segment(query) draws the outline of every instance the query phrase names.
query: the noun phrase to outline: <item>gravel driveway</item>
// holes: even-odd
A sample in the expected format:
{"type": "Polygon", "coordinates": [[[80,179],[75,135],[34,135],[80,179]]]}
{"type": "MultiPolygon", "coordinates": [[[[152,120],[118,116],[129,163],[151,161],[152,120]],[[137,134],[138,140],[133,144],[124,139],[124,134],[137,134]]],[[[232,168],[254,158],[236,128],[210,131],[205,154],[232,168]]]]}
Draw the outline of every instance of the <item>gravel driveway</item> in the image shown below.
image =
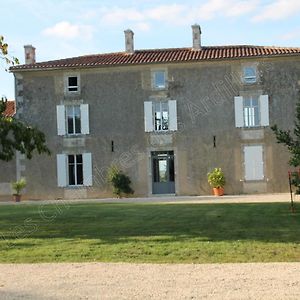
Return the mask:
{"type": "Polygon", "coordinates": [[[136,299],[256,299],[300,299],[300,263],[236,264],[205,264],[201,265],[187,264],[136,264],[114,263],[80,263],[64,264],[0,264],[0,299],[136,299]]]}

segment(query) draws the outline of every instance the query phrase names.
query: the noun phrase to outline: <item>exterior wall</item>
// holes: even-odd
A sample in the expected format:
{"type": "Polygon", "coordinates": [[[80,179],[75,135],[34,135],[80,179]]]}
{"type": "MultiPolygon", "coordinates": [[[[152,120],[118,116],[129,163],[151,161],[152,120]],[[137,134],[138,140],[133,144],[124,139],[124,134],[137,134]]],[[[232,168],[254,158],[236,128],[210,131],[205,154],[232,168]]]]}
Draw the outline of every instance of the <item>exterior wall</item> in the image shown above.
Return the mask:
{"type": "Polygon", "coordinates": [[[11,185],[11,181],[12,182],[16,180],[15,174],[16,170],[16,165],[15,160],[13,160],[8,162],[0,161],[0,200],[6,200],[10,199],[10,195],[12,195],[11,185]]]}
{"type": "Polygon", "coordinates": [[[234,97],[250,93],[269,94],[270,125],[277,124],[281,128],[292,128],[294,120],[294,110],[299,88],[300,72],[300,59],[295,57],[284,58],[172,64],[101,68],[97,69],[71,70],[80,75],[81,95],[67,96],[64,92],[65,70],[43,71],[23,71],[16,75],[16,92],[22,86],[18,108],[22,106],[20,118],[38,126],[47,136],[47,141],[53,156],[34,156],[32,160],[23,162],[27,181],[27,197],[36,198],[101,197],[110,196],[111,192],[105,181],[106,170],[113,162],[119,165],[130,176],[136,196],[146,196],[152,194],[151,183],[151,166],[150,157],[151,151],[175,151],[175,179],[176,195],[199,195],[211,193],[207,180],[207,173],[215,167],[222,167],[226,177],[226,193],[279,192],[288,191],[286,176],[288,168],[287,162],[289,157],[285,148],[277,144],[270,127],[251,129],[236,128],[234,116],[234,97]],[[93,186],[85,188],[57,188],[56,154],[92,152],[93,176],[93,186]],[[146,133],[144,125],[144,101],[160,98],[177,100],[178,131],[163,133],[146,133]],[[90,135],[75,137],[58,137],[56,123],[56,105],[69,103],[89,103],[89,113],[90,135]],[[265,180],[257,182],[245,182],[244,177],[244,168],[243,145],[263,145],[265,180]],[[154,67],[167,69],[169,85],[167,90],[153,91],[151,87],[151,71],[154,67]],[[241,84],[240,77],[242,64],[256,62],[260,76],[258,83],[251,85],[241,84]],[[111,141],[114,141],[114,152],[111,151],[111,141]]]}

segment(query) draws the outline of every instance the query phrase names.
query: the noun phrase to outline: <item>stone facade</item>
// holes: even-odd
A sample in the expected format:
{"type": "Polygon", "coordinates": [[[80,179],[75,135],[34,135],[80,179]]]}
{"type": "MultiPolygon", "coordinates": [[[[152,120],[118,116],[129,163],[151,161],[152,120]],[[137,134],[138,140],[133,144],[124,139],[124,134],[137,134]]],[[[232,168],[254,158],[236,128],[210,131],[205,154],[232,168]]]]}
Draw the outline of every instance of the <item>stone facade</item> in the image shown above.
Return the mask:
{"type": "Polygon", "coordinates": [[[49,147],[52,152],[51,156],[35,156],[29,161],[21,157],[17,158],[17,171],[27,178],[27,197],[37,199],[104,197],[112,195],[105,179],[107,169],[113,163],[118,165],[130,176],[136,196],[147,196],[153,194],[153,166],[152,153],[172,153],[174,161],[175,195],[202,195],[212,193],[207,181],[207,173],[216,167],[222,167],[226,177],[225,191],[229,194],[264,192],[284,192],[288,191],[287,176],[289,155],[282,145],[277,144],[270,126],[277,123],[280,128],[288,129],[293,127],[295,106],[300,86],[300,55],[265,57],[198,62],[189,62],[102,67],[43,70],[14,71],[16,80],[16,97],[20,113],[19,118],[39,127],[46,134],[49,147]],[[91,154],[91,174],[92,178],[87,186],[81,185],[59,187],[57,154],[85,154],[91,154]],[[269,125],[237,128],[235,97],[258,97],[267,95],[269,125]],[[176,100],[177,129],[173,130],[147,132],[145,122],[145,102],[167,101],[176,100]],[[89,134],[58,135],[57,106],[81,105],[88,104],[89,134]],[[247,180],[245,172],[245,149],[262,149],[262,178],[247,180]],[[257,75],[256,82],[249,84],[243,83],[243,67],[248,65],[255,66],[257,75]],[[164,88],[153,89],[153,73],[157,70],[163,70],[166,75],[166,84],[164,88]],[[80,86],[77,93],[67,93],[66,88],[66,78],[75,74],[80,86]]]}

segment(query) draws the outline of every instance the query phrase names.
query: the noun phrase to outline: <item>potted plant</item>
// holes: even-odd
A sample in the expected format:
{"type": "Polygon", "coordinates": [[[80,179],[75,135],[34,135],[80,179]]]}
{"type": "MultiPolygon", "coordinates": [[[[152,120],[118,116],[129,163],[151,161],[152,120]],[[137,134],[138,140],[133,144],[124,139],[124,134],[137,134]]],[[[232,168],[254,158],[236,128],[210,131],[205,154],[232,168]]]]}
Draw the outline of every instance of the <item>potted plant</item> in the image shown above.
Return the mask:
{"type": "Polygon", "coordinates": [[[26,182],[25,178],[21,178],[21,179],[16,181],[11,184],[12,188],[15,192],[13,195],[13,200],[16,202],[20,202],[21,200],[21,191],[25,188],[26,184],[26,182]]]}
{"type": "Polygon", "coordinates": [[[221,168],[215,168],[212,172],[208,173],[208,182],[213,188],[213,192],[215,196],[220,196],[224,195],[225,176],[224,175],[223,170],[222,172],[221,168]]]}

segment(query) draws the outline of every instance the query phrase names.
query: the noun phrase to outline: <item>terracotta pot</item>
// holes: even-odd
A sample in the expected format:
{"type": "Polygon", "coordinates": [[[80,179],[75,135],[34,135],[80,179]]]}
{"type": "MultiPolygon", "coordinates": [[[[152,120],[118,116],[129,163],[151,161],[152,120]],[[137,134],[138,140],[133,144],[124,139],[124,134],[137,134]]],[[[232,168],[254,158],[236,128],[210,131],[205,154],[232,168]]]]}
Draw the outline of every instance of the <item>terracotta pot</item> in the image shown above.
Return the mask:
{"type": "Polygon", "coordinates": [[[224,188],[220,187],[221,188],[213,188],[213,194],[216,196],[223,196],[224,194],[224,188]]]}
{"type": "Polygon", "coordinates": [[[18,202],[22,201],[21,200],[21,195],[15,194],[13,194],[13,201],[18,202]]]}

